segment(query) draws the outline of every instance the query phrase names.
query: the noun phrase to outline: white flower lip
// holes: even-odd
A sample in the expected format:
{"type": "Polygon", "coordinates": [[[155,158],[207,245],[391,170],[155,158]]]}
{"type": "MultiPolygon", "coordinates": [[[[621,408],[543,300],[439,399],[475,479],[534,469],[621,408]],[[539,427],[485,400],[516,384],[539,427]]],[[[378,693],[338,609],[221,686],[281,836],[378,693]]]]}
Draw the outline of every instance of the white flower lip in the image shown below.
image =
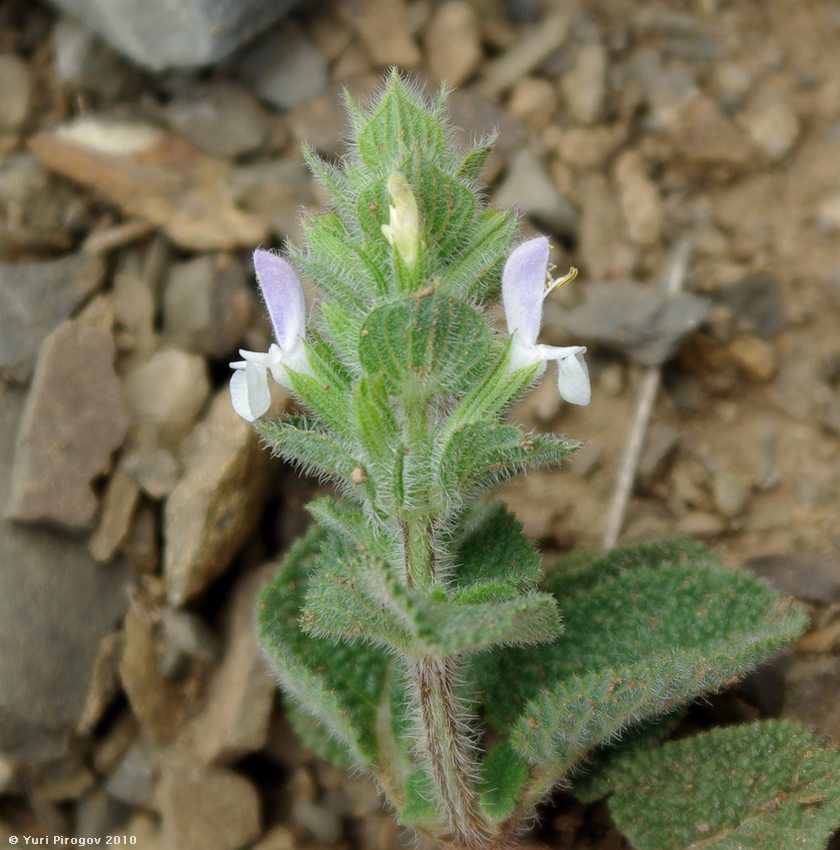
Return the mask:
{"type": "Polygon", "coordinates": [[[281,257],[264,250],[254,252],[254,264],[258,280],[274,329],[277,343],[272,343],[267,352],[257,352],[240,349],[239,354],[244,359],[228,364],[235,370],[230,382],[231,401],[235,411],[248,422],[253,422],[268,410],[271,400],[268,378],[269,374],[279,385],[289,387],[287,367],[297,371],[308,371],[306,351],[303,342],[306,319],[303,289],[297,276],[290,264],[281,257]]]}
{"type": "Polygon", "coordinates": [[[542,363],[552,360],[556,361],[558,369],[558,390],[564,400],[575,405],[589,405],[591,398],[591,386],[587,367],[583,355],[587,351],[584,346],[559,347],[537,344],[542,318],[543,300],[552,290],[573,277],[575,272],[546,287],[550,249],[547,237],[536,237],[517,247],[506,261],[502,281],[503,304],[509,333],[512,337],[511,368],[542,363]]]}

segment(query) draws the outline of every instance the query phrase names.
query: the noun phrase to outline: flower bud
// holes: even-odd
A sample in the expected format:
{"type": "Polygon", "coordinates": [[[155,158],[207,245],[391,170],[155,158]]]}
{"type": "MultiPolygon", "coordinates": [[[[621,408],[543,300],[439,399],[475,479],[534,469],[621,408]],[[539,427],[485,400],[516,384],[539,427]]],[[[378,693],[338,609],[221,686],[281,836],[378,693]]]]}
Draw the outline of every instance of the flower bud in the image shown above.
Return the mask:
{"type": "Polygon", "coordinates": [[[418,207],[413,192],[404,177],[397,172],[392,172],[388,179],[388,190],[392,200],[389,224],[382,225],[382,231],[386,239],[395,249],[407,267],[412,270],[416,264],[419,252],[420,232],[418,207]]]}

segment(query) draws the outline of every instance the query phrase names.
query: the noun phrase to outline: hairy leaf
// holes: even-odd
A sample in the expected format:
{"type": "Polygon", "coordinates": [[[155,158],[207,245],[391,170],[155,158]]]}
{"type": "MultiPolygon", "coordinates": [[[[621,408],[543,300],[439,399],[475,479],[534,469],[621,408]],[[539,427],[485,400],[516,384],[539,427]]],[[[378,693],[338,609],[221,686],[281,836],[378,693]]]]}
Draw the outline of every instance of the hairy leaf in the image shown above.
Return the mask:
{"type": "Polygon", "coordinates": [[[464,249],[441,270],[441,290],[469,298],[482,304],[499,291],[502,266],[509,252],[516,233],[516,219],[510,211],[484,210],[477,217],[469,234],[464,238],[464,249]]]}
{"type": "Polygon", "coordinates": [[[560,463],[574,451],[578,444],[559,435],[528,435],[516,426],[499,424],[493,421],[479,421],[461,427],[454,431],[441,455],[440,468],[440,483],[444,492],[472,495],[527,471],[560,463]]]}
{"type": "Polygon", "coordinates": [[[445,135],[439,121],[420,106],[410,94],[398,74],[394,72],[389,79],[387,87],[374,112],[365,123],[358,134],[358,151],[362,161],[374,173],[386,173],[393,167],[393,163],[403,160],[412,149],[425,150],[432,156],[443,157],[446,145],[445,135]]]}
{"type": "MultiPolygon", "coordinates": [[[[805,622],[803,612],[785,605],[766,585],[748,575],[704,565],[683,564],[669,560],[657,566],[632,566],[597,580],[578,582],[591,585],[575,593],[573,583],[558,598],[567,631],[547,646],[496,653],[478,660],[475,671],[485,695],[485,715],[502,731],[513,725],[511,740],[516,750],[536,764],[555,764],[564,773],[591,749],[618,736],[629,726],[665,713],[708,690],[722,686],[758,665],[801,632],[805,622]]],[[[597,561],[593,562],[590,575],[597,573],[597,561]]]]}
{"type": "Polygon", "coordinates": [[[406,589],[382,559],[349,544],[345,537],[329,536],[316,562],[317,572],[311,579],[302,618],[305,631],[316,636],[369,641],[411,657],[429,656],[444,657],[483,650],[494,646],[531,644],[552,640],[561,630],[556,601],[548,594],[532,592],[497,601],[456,601],[448,599],[442,591],[432,594],[406,589]]]}
{"type": "Polygon", "coordinates": [[[497,132],[491,132],[468,150],[457,167],[456,173],[458,177],[472,182],[478,179],[489,157],[492,153],[497,140],[497,132]]]}
{"type": "Polygon", "coordinates": [[[643,723],[633,727],[616,743],[599,747],[591,756],[575,779],[572,790],[575,796],[583,802],[592,802],[606,796],[626,783],[628,769],[634,762],[638,753],[656,748],[668,738],[678,725],[685,712],[680,710],[653,721],[643,723]]]}
{"type": "Polygon", "coordinates": [[[362,329],[359,353],[363,367],[370,373],[382,373],[396,391],[410,381],[435,381],[440,391],[457,391],[483,363],[490,346],[490,332],[484,319],[469,306],[455,299],[431,291],[375,309],[369,316],[362,329]]]}
{"type": "Polygon", "coordinates": [[[334,437],[315,423],[302,417],[292,417],[286,420],[265,421],[257,423],[257,430],[275,455],[295,464],[305,472],[341,481],[350,484],[353,479],[354,470],[360,466],[360,461],[352,457],[334,437]]]}
{"type": "Polygon", "coordinates": [[[500,741],[491,748],[483,761],[479,783],[480,805],[485,814],[493,821],[502,821],[511,815],[517,800],[525,787],[529,776],[529,765],[523,757],[516,753],[507,741],[500,741]]]}
{"type": "Polygon", "coordinates": [[[541,559],[533,545],[523,534],[522,525],[501,502],[482,509],[473,527],[469,528],[457,548],[456,559],[457,563],[451,579],[452,586],[462,592],[478,589],[486,585],[504,584],[518,589],[531,589],[537,585],[542,575],[541,559]]]}
{"type": "Polygon", "coordinates": [[[796,724],[773,720],[734,727],[721,728],[646,751],[639,751],[627,771],[627,780],[610,800],[610,810],[616,823],[638,850],[824,850],[832,832],[840,826],[840,752],[820,746],[814,735],[796,724]]]}
{"type": "Polygon", "coordinates": [[[387,673],[388,657],[374,648],[315,638],[304,634],[299,627],[298,614],[322,536],[318,530],[309,533],[292,548],[276,577],[261,593],[258,605],[258,632],[260,641],[285,693],[324,728],[327,735],[339,743],[358,765],[370,766],[377,758],[376,715],[387,673]]]}
{"type": "Polygon", "coordinates": [[[333,213],[307,216],[303,222],[303,231],[308,242],[311,254],[318,258],[318,262],[326,264],[330,268],[335,269],[344,285],[363,296],[365,300],[371,301],[387,290],[386,275],[359,243],[358,235],[350,232],[338,216],[333,213]]]}
{"type": "Polygon", "coordinates": [[[439,259],[449,258],[466,239],[475,213],[476,201],[473,191],[463,183],[442,171],[422,150],[416,150],[409,163],[407,176],[415,191],[428,246],[439,259]]]}

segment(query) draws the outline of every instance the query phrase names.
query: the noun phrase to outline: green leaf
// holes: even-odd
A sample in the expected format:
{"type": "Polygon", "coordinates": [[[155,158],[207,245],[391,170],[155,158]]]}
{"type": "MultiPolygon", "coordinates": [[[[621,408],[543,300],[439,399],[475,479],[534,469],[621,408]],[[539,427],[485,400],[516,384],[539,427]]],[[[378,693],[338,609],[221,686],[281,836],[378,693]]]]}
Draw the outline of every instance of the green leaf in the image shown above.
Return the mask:
{"type": "Polygon", "coordinates": [[[715,567],[720,562],[715,554],[702,544],[688,537],[676,537],[660,541],[617,547],[606,552],[599,550],[577,550],[557,561],[544,572],[543,588],[562,598],[584,592],[625,572],[644,567],[652,569],[676,565],[699,567],[715,567]]]}
{"type": "Polygon", "coordinates": [[[320,319],[325,330],[342,359],[356,371],[361,370],[358,361],[358,350],[359,336],[364,318],[354,310],[349,309],[335,301],[325,300],[320,307],[320,319]]]}
{"type": "Polygon", "coordinates": [[[353,645],[315,638],[304,634],[299,627],[298,614],[323,534],[316,529],[303,537],[290,551],[275,579],[262,591],[258,604],[258,636],[286,694],[323,727],[330,738],[336,740],[357,765],[370,766],[377,760],[376,715],[388,669],[387,654],[362,644],[353,645]]]}
{"type": "Polygon", "coordinates": [[[394,479],[398,469],[398,457],[402,455],[402,431],[391,407],[384,380],[381,376],[364,375],[355,386],[353,392],[353,403],[356,431],[359,443],[364,453],[366,469],[375,481],[380,500],[390,505],[392,512],[396,509],[394,479]]]}
{"type": "Polygon", "coordinates": [[[302,148],[304,159],[310,171],[328,192],[333,203],[345,220],[352,220],[353,208],[353,189],[344,171],[339,165],[328,162],[318,154],[311,144],[304,142],[302,148]]]}
{"type": "Polygon", "coordinates": [[[634,726],[615,744],[600,747],[595,751],[573,783],[572,791],[579,800],[588,803],[601,799],[627,783],[627,771],[632,765],[640,752],[646,752],[660,746],[674,731],[684,715],[684,711],[679,710],[660,719],[634,726]]]}
{"type": "Polygon", "coordinates": [[[503,263],[510,251],[516,232],[516,220],[511,211],[484,210],[477,217],[470,232],[463,242],[465,246],[461,253],[450,260],[441,271],[441,290],[482,303],[498,294],[503,263]]]}
{"type": "Polygon", "coordinates": [[[427,243],[439,260],[449,259],[467,238],[475,214],[476,202],[473,191],[467,186],[442,170],[422,151],[416,151],[409,164],[406,176],[413,187],[420,212],[427,243]]]}
{"type": "Polygon", "coordinates": [[[364,546],[377,555],[383,555],[387,545],[380,537],[382,530],[376,523],[372,523],[369,516],[356,506],[349,503],[345,500],[338,501],[328,496],[311,501],[305,508],[325,531],[337,532],[344,535],[349,543],[359,546],[364,546]]]}
{"type": "Polygon", "coordinates": [[[498,132],[491,132],[466,152],[456,170],[456,176],[471,182],[478,180],[485,165],[495,146],[498,136],[498,132]]]}
{"type": "Polygon", "coordinates": [[[353,435],[347,388],[341,381],[331,382],[327,376],[311,374],[287,370],[293,391],[305,406],[344,440],[352,441],[353,435]]]}
{"type": "Polygon", "coordinates": [[[414,615],[408,593],[390,572],[384,561],[348,543],[347,538],[329,535],[324,541],[316,561],[316,573],[310,580],[300,620],[306,633],[317,637],[355,641],[362,640],[407,654],[412,652],[414,640],[414,615]]]}
{"type": "Polygon", "coordinates": [[[337,740],[331,737],[325,726],[306,712],[295,702],[287,702],[284,706],[285,715],[294,731],[305,747],[327,762],[347,770],[355,768],[355,761],[345,747],[337,740]]]}
{"type": "Polygon", "coordinates": [[[448,418],[444,434],[447,440],[459,427],[494,418],[502,418],[514,401],[525,392],[535,379],[538,369],[537,364],[510,370],[510,341],[501,344],[496,344],[492,360],[483,380],[475,384],[463,397],[451,412],[448,418]]]}
{"type": "Polygon", "coordinates": [[[482,367],[490,346],[490,334],[487,324],[478,313],[462,302],[431,290],[381,307],[370,314],[362,329],[359,352],[362,365],[370,373],[382,373],[396,393],[410,382],[435,382],[440,391],[454,392],[465,385],[476,371],[482,367]]]}
{"type": "Polygon", "coordinates": [[[363,163],[375,174],[387,173],[413,149],[427,151],[430,156],[442,157],[446,147],[445,133],[438,119],[431,114],[419,98],[411,94],[396,70],[389,78],[384,93],[372,114],[358,134],[358,153],[363,163]]]}
{"type": "Polygon", "coordinates": [[[469,496],[530,470],[558,464],[570,455],[579,444],[558,435],[527,435],[518,427],[511,425],[501,425],[491,420],[467,424],[455,430],[442,452],[440,463],[440,485],[444,492],[469,496]]]}
{"type": "Polygon", "coordinates": [[[437,595],[410,590],[401,583],[383,560],[349,544],[345,537],[326,538],[316,563],[318,573],[311,579],[301,619],[308,634],[350,640],[363,639],[411,657],[429,656],[445,657],[484,650],[494,646],[530,644],[552,640],[561,630],[556,600],[547,594],[533,592],[494,602],[461,603],[448,599],[441,589],[437,595]]]}
{"type": "Polygon", "coordinates": [[[308,216],[303,221],[303,229],[312,256],[317,257],[318,262],[335,271],[346,287],[362,296],[363,302],[369,302],[388,290],[385,271],[377,265],[376,258],[369,255],[356,234],[350,232],[335,212],[308,216]]]}
{"type": "Polygon", "coordinates": [[[348,484],[352,483],[354,470],[361,466],[361,462],[352,457],[334,437],[314,422],[302,417],[291,417],[285,420],[259,422],[255,425],[262,438],[276,456],[294,464],[305,474],[312,474],[322,477],[332,478],[348,484]]]}
{"type": "Polygon", "coordinates": [[[460,542],[455,556],[456,568],[450,579],[452,587],[463,593],[487,586],[503,585],[515,589],[532,589],[538,584],[542,575],[541,558],[531,542],[523,534],[522,525],[501,502],[483,508],[477,519],[460,542]]]}
{"type": "Polygon", "coordinates": [[[400,824],[407,826],[431,828],[438,830],[444,829],[442,816],[437,800],[437,790],[429,773],[424,768],[417,768],[408,775],[405,785],[406,803],[400,810],[398,819],[400,824]]]}
{"type": "Polygon", "coordinates": [[[585,589],[559,597],[566,631],[558,640],[542,648],[513,650],[479,659],[475,672],[485,696],[485,711],[489,720],[502,731],[511,727],[512,746],[534,764],[553,765],[562,775],[591,749],[620,735],[629,726],[666,713],[709,690],[723,686],[752,669],[800,634],[806,622],[802,612],[785,604],[768,586],[745,574],[701,564],[662,563],[659,567],[637,566],[620,571],[585,589]]]}
{"type": "Polygon", "coordinates": [[[482,764],[478,785],[480,805],[482,810],[492,821],[501,822],[511,815],[518,799],[526,785],[530,773],[528,762],[515,752],[507,741],[500,741],[489,750],[482,764]]]}
{"type": "Polygon", "coordinates": [[[539,644],[553,639],[561,632],[562,627],[555,598],[547,594],[532,592],[495,602],[469,603],[434,602],[427,600],[418,600],[417,632],[426,653],[438,655],[454,655],[466,652],[482,651],[492,647],[539,644]]]}
{"type": "Polygon", "coordinates": [[[833,831],[840,826],[840,752],[820,746],[814,735],[794,723],[774,720],[718,729],[638,754],[628,769],[627,783],[609,800],[613,820],[639,850],[824,850],[833,831]]]}

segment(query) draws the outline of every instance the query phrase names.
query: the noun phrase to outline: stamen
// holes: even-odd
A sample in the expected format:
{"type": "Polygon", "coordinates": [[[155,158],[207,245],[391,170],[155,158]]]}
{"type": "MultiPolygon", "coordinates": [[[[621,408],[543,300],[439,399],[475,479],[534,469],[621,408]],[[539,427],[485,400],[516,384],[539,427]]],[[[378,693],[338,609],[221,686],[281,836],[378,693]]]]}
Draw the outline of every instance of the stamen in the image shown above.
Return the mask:
{"type": "Polygon", "coordinates": [[[578,275],[578,269],[575,267],[570,267],[569,272],[565,275],[547,283],[544,294],[544,299],[556,289],[561,287],[574,280],[578,275]]]}

